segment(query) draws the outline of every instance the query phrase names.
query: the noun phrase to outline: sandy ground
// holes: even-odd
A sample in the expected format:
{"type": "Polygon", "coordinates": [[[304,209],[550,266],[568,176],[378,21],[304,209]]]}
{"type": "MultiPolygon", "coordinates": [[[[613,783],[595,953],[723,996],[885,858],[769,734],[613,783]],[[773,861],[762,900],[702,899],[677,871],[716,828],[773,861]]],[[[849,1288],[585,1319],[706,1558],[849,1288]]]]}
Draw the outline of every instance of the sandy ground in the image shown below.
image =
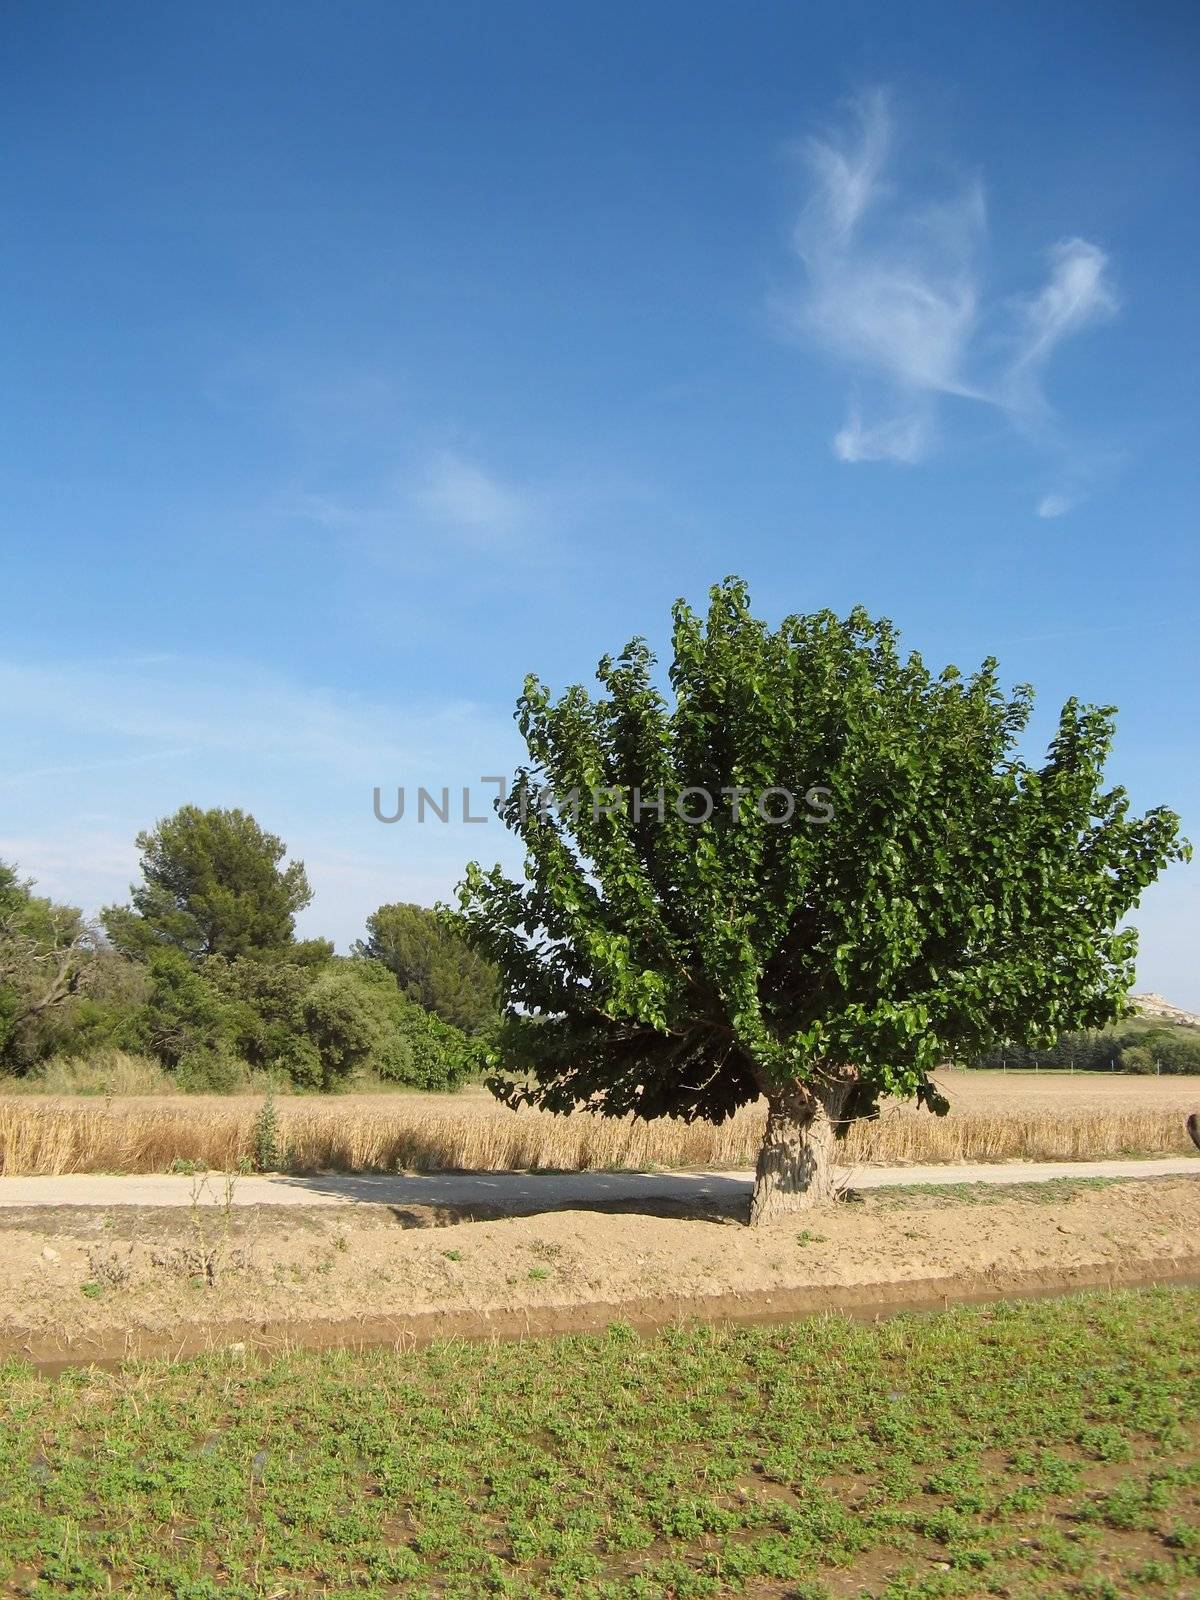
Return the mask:
{"type": "MultiPolygon", "coordinates": [[[[443,1207],[466,1213],[494,1212],[512,1215],[581,1207],[603,1207],[611,1203],[664,1202],[691,1205],[719,1201],[734,1209],[748,1205],[754,1176],[752,1171],[671,1171],[657,1172],[456,1172],[400,1174],[293,1174],[239,1175],[227,1181],[220,1173],[190,1176],[176,1174],[0,1176],[0,1207],[53,1207],[340,1206],[370,1203],[407,1208],[443,1207]]],[[[1065,1180],[1146,1178],[1200,1174],[1200,1156],[1066,1162],[1009,1162],[847,1167],[840,1170],[845,1189],[864,1190],[902,1186],[1007,1185],[1065,1180]]]]}
{"type": "Polygon", "coordinates": [[[771,1316],[842,1307],[863,1309],[1084,1285],[1200,1275],[1200,1177],[1176,1177],[1092,1186],[1063,1183],[967,1192],[883,1190],[750,1231],[737,1224],[728,1197],[613,1201],[609,1210],[563,1210],[469,1222],[444,1207],[379,1205],[219,1208],[117,1207],[3,1208],[0,1215],[0,1350],[77,1360],[241,1344],[392,1342],[439,1333],[488,1335],[602,1326],[613,1318],[640,1323],[680,1316],[771,1316]]]}

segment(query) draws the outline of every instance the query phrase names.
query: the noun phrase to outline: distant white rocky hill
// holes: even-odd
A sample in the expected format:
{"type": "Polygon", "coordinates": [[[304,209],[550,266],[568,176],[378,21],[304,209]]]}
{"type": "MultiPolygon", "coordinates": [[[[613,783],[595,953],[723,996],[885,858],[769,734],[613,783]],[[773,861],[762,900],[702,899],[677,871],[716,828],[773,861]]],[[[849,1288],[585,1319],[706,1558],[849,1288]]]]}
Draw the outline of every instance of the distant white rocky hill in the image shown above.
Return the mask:
{"type": "Polygon", "coordinates": [[[1146,1016],[1186,1026],[1200,1027],[1200,1016],[1189,1012],[1171,1004],[1162,996],[1155,993],[1130,994],[1130,999],[1140,1013],[1146,1016]]]}

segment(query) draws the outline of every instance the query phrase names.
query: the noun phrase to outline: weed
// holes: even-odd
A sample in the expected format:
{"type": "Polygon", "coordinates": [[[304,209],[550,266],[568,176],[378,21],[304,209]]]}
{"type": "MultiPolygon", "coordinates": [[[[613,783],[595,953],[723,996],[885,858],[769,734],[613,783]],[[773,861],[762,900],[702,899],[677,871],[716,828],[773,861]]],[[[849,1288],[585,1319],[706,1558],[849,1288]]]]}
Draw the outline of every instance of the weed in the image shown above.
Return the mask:
{"type": "Polygon", "coordinates": [[[169,1266],[182,1273],[195,1285],[213,1287],[228,1270],[243,1270],[249,1265],[249,1249],[235,1249],[232,1244],[233,1212],[238,1176],[234,1173],[225,1173],[221,1200],[210,1199],[208,1175],[197,1175],[193,1180],[189,1208],[189,1242],[178,1249],[155,1257],[156,1264],[169,1266]],[[215,1223],[207,1219],[215,1214],[215,1223]]]}
{"type": "Polygon", "coordinates": [[[1200,1291],[1177,1289],[1108,1294],[861,1323],[836,1316],[776,1327],[674,1328],[645,1341],[625,1326],[598,1336],[514,1344],[443,1342],[418,1350],[298,1352],[231,1370],[227,1354],[48,1379],[18,1361],[0,1367],[1,1589],[15,1584],[50,1599],[111,1593],[190,1596],[240,1595],[438,1595],[457,1600],[620,1600],[772,1594],[930,1600],[935,1597],[1193,1594],[1200,1571],[1200,1423],[1193,1397],[1200,1363],[1200,1291]]]}
{"type": "Polygon", "coordinates": [[[250,1162],[254,1170],[260,1173],[279,1171],[284,1164],[279,1122],[273,1091],[269,1091],[255,1118],[251,1135],[251,1151],[250,1162]]]}
{"type": "Polygon", "coordinates": [[[89,1249],[88,1258],[93,1280],[104,1288],[113,1289],[123,1288],[132,1277],[134,1245],[130,1244],[127,1250],[119,1251],[114,1248],[97,1246],[89,1249]]]}

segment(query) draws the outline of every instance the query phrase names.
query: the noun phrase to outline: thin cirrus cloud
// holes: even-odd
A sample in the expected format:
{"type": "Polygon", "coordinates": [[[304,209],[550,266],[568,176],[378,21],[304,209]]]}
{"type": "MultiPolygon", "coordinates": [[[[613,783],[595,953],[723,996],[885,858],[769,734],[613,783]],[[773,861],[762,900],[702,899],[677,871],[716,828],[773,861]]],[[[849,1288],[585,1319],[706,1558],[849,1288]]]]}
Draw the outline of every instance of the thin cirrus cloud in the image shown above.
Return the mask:
{"type": "MultiPolygon", "coordinates": [[[[1048,277],[1036,293],[993,304],[983,296],[981,263],[987,236],[987,212],[982,184],[968,181],[947,197],[931,203],[905,192],[895,176],[895,126],[886,93],[877,89],[853,100],[851,126],[842,135],[810,139],[801,149],[811,188],[792,238],[805,275],[801,295],[779,308],[790,331],[819,346],[856,380],[846,419],[832,439],[834,454],[844,462],[886,461],[913,464],[925,459],[937,443],[940,404],[947,396],[999,409],[1018,430],[1037,443],[1054,444],[1054,420],[1042,386],[1047,364],[1065,339],[1117,312],[1106,252],[1080,237],[1060,240],[1048,252],[1048,277]],[[860,390],[872,393],[872,415],[867,415],[860,390]]],[[[1077,496],[1052,491],[1037,508],[1041,516],[1062,516],[1077,496]]]]}
{"type": "Polygon", "coordinates": [[[1064,515],[1072,509],[1075,503],[1074,499],[1070,495],[1063,493],[1053,492],[1045,495],[1040,499],[1036,507],[1037,515],[1044,519],[1053,519],[1064,515]]]}
{"type": "Polygon", "coordinates": [[[10,759],[0,780],[0,860],[13,861],[47,893],[93,912],[124,897],[136,868],[135,834],[185,803],[243,807],[286,838],[293,852],[307,860],[320,898],[307,927],[345,943],[360,934],[365,916],[384,899],[447,896],[473,853],[508,859],[513,845],[486,809],[493,790],[479,775],[513,770],[517,754],[511,717],[474,702],[408,699],[401,719],[389,697],[299,681],[247,662],[179,658],[156,665],[135,660],[53,659],[37,664],[0,658],[0,738],[10,759]],[[446,825],[415,825],[415,795],[422,784],[435,796],[446,787],[451,805],[446,825]],[[381,827],[372,808],[375,786],[389,799],[403,785],[410,803],[404,826],[381,827]],[[464,824],[463,787],[470,786],[472,816],[488,815],[492,828],[464,824]],[[360,863],[352,880],[347,874],[347,859],[360,863]]]}
{"type": "Polygon", "coordinates": [[[530,520],[531,510],[528,498],[476,464],[450,451],[443,451],[433,458],[428,467],[424,482],[414,495],[415,502],[433,518],[476,540],[505,541],[522,532],[530,520]]]}
{"type": "Polygon", "coordinates": [[[375,550],[392,548],[397,536],[430,527],[472,549],[501,555],[517,551],[541,524],[542,498],[528,489],[506,482],[470,459],[445,449],[387,478],[373,493],[351,497],[338,493],[292,490],[278,501],[278,513],[358,541],[375,550]]]}

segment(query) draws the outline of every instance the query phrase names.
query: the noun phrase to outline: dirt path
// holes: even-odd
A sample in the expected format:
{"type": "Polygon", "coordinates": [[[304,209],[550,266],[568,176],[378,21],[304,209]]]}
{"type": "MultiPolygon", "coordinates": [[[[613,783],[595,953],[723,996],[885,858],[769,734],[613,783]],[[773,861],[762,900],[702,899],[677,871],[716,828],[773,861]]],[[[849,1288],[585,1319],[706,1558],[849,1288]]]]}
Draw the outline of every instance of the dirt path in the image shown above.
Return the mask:
{"type": "Polygon", "coordinates": [[[545,1192],[522,1216],[489,1201],[468,1207],[421,1203],[386,1202],[360,1193],[352,1204],[273,1183],[274,1203],[214,1208],[150,1204],[6,1205],[0,1209],[0,1353],[21,1352],[41,1360],[87,1360],[235,1345],[275,1349],[292,1344],[390,1343],[441,1334],[483,1337],[592,1328],[616,1319],[646,1324],[678,1317],[771,1317],[834,1309],[867,1310],[1100,1285],[1200,1277],[1200,1163],[1191,1163],[1191,1175],[1104,1183],[1078,1181],[1078,1168],[1058,1181],[863,1190],[851,1200],[749,1231],[741,1225],[745,1180],[698,1175],[655,1198],[613,1192],[638,1175],[581,1175],[609,1183],[607,1197],[589,1208],[548,1209],[545,1192]]]}
{"type": "MultiPolygon", "coordinates": [[[[750,1171],[671,1173],[586,1172],[561,1174],[504,1172],[379,1175],[260,1175],[236,1177],[227,1196],[234,1206],[340,1206],[366,1203],[407,1207],[430,1206],[507,1215],[638,1202],[696,1203],[716,1201],[733,1205],[747,1197],[754,1177],[750,1171]]],[[[1005,1185],[1063,1180],[1149,1178],[1200,1174],[1200,1156],[1059,1163],[1018,1162],[851,1168],[844,1173],[846,1187],[853,1190],[973,1184],[1005,1185]]],[[[226,1184],[220,1173],[194,1177],[172,1174],[130,1176],[75,1174],[49,1177],[0,1177],[0,1206],[190,1207],[193,1203],[224,1204],[226,1184]]]]}

